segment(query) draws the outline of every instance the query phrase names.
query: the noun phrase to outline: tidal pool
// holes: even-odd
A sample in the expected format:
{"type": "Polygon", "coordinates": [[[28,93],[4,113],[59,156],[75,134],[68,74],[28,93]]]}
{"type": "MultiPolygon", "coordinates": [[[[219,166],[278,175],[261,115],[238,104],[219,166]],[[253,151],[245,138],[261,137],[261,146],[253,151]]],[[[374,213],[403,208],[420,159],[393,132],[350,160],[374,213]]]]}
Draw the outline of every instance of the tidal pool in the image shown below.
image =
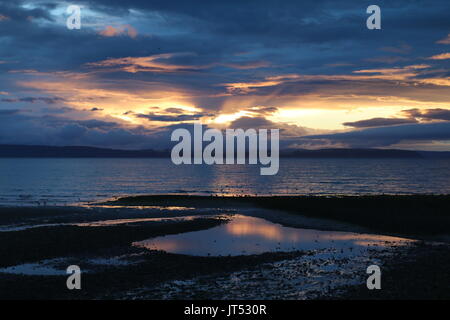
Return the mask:
{"type": "Polygon", "coordinates": [[[200,256],[228,256],[258,254],[269,252],[293,251],[302,250],[306,251],[332,248],[350,256],[367,248],[378,249],[394,246],[402,246],[410,243],[414,240],[388,236],[331,231],[321,231],[317,230],[287,227],[259,218],[241,215],[235,215],[230,222],[221,225],[210,229],[158,237],[133,243],[134,246],[146,248],[152,250],[161,250],[172,253],[200,256]]]}

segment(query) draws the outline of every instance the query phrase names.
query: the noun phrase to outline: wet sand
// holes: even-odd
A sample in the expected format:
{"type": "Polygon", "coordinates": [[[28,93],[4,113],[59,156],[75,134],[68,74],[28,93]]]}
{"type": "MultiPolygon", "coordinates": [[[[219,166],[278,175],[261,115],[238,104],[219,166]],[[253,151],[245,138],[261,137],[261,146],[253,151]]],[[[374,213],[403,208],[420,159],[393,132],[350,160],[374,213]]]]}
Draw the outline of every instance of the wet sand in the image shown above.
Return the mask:
{"type": "MultiPolygon", "coordinates": [[[[127,198],[92,206],[40,208],[0,208],[0,299],[190,299],[368,299],[449,298],[450,247],[446,244],[417,241],[401,247],[388,242],[382,249],[368,246],[362,254],[347,255],[355,248],[332,245],[322,248],[303,247],[286,251],[286,247],[259,254],[248,253],[228,256],[207,256],[165,252],[131,244],[161,238],[167,235],[183,235],[210,230],[222,225],[229,225],[235,215],[254,217],[285,227],[335,231],[406,236],[410,239],[435,238],[445,239],[440,225],[435,227],[435,234],[430,232],[438,219],[443,224],[449,218],[443,212],[449,197],[402,198],[390,210],[401,216],[405,210],[415,207],[416,211],[411,213],[413,219],[431,220],[425,233],[412,234],[412,225],[395,229],[389,224],[389,232],[380,233],[378,228],[370,228],[370,223],[360,223],[358,219],[350,219],[346,216],[331,220],[326,218],[333,213],[323,214],[330,206],[325,199],[322,209],[316,207],[318,214],[313,217],[311,212],[301,215],[301,211],[317,199],[299,198],[297,207],[285,208],[286,203],[294,200],[286,198],[278,208],[279,199],[229,198],[177,196],[152,196],[127,198]],[[381,265],[383,272],[383,289],[376,292],[367,290],[365,267],[374,263],[381,265]],[[81,265],[82,273],[82,290],[67,291],[65,268],[71,264],[81,265]],[[421,215],[425,207],[429,209],[427,215],[421,215]],[[410,200],[414,205],[404,205],[410,200]]],[[[344,197],[341,207],[330,211],[335,212],[349,208],[364,207],[369,204],[356,198],[356,204],[344,197]]],[[[367,207],[367,214],[370,220],[373,208],[367,207]]],[[[396,203],[392,198],[387,198],[387,203],[396,203]]]]}

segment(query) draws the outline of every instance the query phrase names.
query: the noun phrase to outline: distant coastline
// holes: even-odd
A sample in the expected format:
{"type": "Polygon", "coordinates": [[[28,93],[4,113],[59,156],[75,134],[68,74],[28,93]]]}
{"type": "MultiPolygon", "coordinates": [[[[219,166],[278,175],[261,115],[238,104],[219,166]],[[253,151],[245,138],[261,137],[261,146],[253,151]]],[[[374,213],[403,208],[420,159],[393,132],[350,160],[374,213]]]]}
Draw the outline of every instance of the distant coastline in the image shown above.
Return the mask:
{"type": "MultiPolygon", "coordinates": [[[[33,145],[0,145],[0,158],[11,158],[15,157],[32,158],[129,158],[166,158],[170,157],[170,150],[156,150],[152,149],[134,150],[113,149],[83,146],[55,146],[33,145]]],[[[280,152],[280,157],[285,158],[414,158],[418,159],[435,158],[450,158],[450,151],[416,151],[392,149],[372,149],[368,148],[354,149],[343,149],[319,149],[315,150],[299,149],[282,149],[280,152]]]]}

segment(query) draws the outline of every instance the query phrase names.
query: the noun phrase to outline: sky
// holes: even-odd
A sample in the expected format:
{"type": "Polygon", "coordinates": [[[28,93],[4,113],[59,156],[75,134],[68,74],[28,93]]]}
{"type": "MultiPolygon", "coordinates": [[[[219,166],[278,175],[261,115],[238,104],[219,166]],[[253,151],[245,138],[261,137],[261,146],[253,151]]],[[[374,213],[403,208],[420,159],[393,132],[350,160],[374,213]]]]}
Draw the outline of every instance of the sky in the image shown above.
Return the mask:
{"type": "Polygon", "coordinates": [[[449,0],[329,1],[290,1],[238,0],[216,1],[145,0],[39,1],[0,1],[0,144],[55,145],[79,145],[127,149],[166,148],[170,145],[170,133],[177,128],[190,128],[195,121],[213,128],[280,128],[281,147],[314,149],[321,148],[390,148],[416,150],[450,150],[450,4],[449,0]],[[366,8],[374,3],[381,8],[381,30],[368,30],[366,8]],[[81,29],[68,29],[66,25],[69,5],[81,6],[81,29]]]}

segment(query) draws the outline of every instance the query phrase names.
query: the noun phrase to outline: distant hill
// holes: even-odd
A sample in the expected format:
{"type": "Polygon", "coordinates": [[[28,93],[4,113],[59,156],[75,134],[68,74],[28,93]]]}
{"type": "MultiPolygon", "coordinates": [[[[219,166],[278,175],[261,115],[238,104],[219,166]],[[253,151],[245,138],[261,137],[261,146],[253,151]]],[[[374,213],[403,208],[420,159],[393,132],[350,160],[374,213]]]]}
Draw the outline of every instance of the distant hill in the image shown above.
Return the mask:
{"type": "MultiPolygon", "coordinates": [[[[170,150],[154,150],[150,149],[144,150],[125,150],[102,148],[79,146],[64,146],[60,147],[56,146],[18,145],[0,145],[0,157],[34,157],[43,158],[47,157],[62,158],[150,158],[161,158],[170,157],[170,150]]],[[[321,149],[317,150],[295,149],[280,150],[280,156],[284,158],[450,158],[450,152],[413,151],[389,149],[321,149]]]]}
{"type": "Polygon", "coordinates": [[[281,157],[292,158],[423,158],[423,155],[416,151],[401,150],[389,149],[352,149],[339,148],[335,149],[320,149],[316,150],[296,149],[286,150],[280,151],[281,157]]]}
{"type": "Polygon", "coordinates": [[[65,146],[61,147],[55,146],[44,146],[12,145],[0,145],[0,157],[43,157],[68,158],[72,157],[79,158],[104,158],[108,157],[117,158],[153,158],[170,157],[170,151],[142,150],[123,150],[102,148],[78,146],[65,146]]]}
{"type": "Polygon", "coordinates": [[[349,149],[341,148],[339,149],[320,149],[316,150],[296,149],[289,149],[280,151],[281,157],[288,158],[450,158],[450,151],[416,151],[392,149],[349,149]]]}

